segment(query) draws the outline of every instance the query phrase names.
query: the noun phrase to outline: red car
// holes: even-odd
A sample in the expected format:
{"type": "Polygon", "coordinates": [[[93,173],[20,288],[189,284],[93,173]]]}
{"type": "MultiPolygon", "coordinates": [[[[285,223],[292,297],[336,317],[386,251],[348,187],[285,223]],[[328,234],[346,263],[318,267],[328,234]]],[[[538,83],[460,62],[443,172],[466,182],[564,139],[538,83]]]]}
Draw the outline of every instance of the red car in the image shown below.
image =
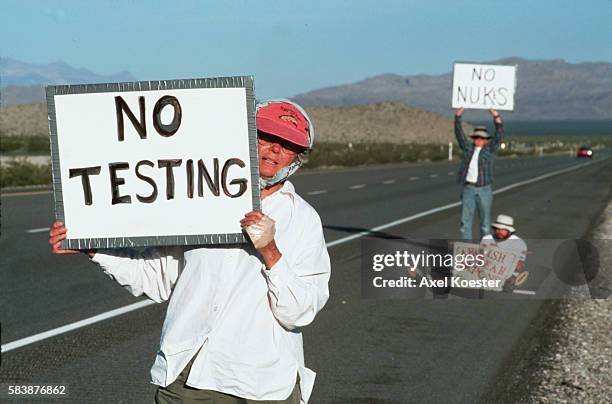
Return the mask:
{"type": "Polygon", "coordinates": [[[593,156],[593,152],[591,148],[584,146],[582,147],[580,147],[577,152],[577,157],[580,158],[592,158],[593,156]]]}

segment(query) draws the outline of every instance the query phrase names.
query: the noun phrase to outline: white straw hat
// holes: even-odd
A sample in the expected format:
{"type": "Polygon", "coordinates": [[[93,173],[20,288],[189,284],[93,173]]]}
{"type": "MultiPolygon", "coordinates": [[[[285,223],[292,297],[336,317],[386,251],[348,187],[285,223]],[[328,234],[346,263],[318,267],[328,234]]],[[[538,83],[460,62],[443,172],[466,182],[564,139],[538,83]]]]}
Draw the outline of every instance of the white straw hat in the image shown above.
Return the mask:
{"type": "Polygon", "coordinates": [[[508,230],[513,233],[515,232],[514,224],[514,220],[511,216],[503,214],[499,214],[501,215],[498,215],[495,222],[493,222],[491,226],[495,228],[504,229],[508,230]]]}

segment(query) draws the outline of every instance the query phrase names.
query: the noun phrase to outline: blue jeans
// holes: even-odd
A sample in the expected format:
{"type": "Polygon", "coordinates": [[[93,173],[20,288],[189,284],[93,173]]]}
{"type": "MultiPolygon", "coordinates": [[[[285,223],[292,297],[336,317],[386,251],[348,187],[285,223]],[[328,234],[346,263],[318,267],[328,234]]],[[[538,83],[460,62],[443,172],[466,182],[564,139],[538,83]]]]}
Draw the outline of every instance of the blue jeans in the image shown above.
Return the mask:
{"type": "Polygon", "coordinates": [[[491,186],[476,187],[471,185],[464,185],[461,197],[462,204],[461,227],[461,238],[465,240],[472,240],[472,230],[475,210],[478,209],[478,213],[480,221],[480,239],[486,235],[490,234],[491,220],[491,209],[493,197],[491,186]]]}

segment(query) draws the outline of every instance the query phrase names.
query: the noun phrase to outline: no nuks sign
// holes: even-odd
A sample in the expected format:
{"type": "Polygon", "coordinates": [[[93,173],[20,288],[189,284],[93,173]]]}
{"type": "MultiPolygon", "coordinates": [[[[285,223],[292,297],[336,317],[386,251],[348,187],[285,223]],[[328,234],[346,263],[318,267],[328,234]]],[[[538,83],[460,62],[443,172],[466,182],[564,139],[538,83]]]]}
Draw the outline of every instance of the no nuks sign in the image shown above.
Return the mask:
{"type": "Polygon", "coordinates": [[[514,99],[516,84],[516,66],[460,63],[455,63],[453,73],[452,102],[452,108],[458,108],[462,107],[476,109],[485,109],[494,108],[498,110],[503,110],[514,111],[514,99]]]}

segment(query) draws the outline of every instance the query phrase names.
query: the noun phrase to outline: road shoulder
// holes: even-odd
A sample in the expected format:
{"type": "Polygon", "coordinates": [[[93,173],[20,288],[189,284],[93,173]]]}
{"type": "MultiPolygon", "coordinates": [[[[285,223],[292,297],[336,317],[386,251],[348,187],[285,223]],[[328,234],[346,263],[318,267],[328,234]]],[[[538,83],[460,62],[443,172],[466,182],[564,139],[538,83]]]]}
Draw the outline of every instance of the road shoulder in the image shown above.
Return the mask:
{"type": "Polygon", "coordinates": [[[525,334],[508,359],[503,371],[510,376],[493,386],[480,402],[516,402],[539,403],[576,402],[612,402],[612,321],[612,301],[609,292],[612,275],[612,251],[609,247],[612,237],[612,196],[607,206],[587,234],[587,238],[599,248],[600,272],[589,288],[575,289],[567,299],[546,301],[533,325],[525,334]],[[592,298],[590,293],[595,293],[598,298],[592,298]]]}

